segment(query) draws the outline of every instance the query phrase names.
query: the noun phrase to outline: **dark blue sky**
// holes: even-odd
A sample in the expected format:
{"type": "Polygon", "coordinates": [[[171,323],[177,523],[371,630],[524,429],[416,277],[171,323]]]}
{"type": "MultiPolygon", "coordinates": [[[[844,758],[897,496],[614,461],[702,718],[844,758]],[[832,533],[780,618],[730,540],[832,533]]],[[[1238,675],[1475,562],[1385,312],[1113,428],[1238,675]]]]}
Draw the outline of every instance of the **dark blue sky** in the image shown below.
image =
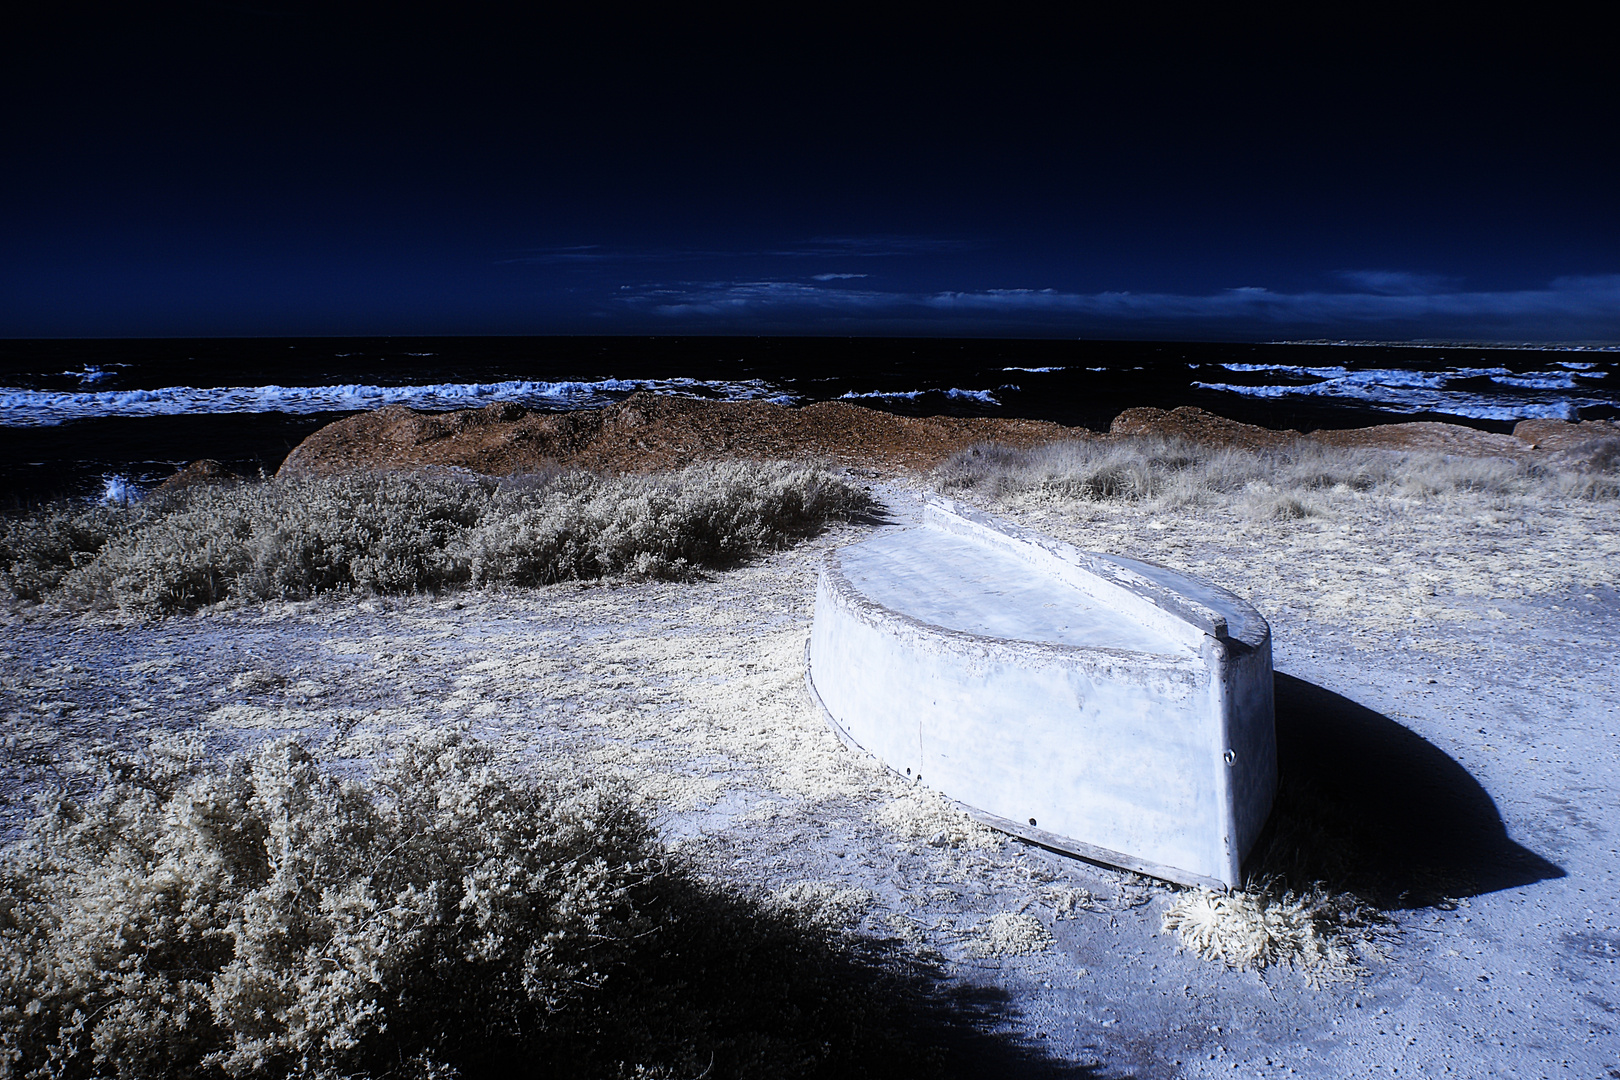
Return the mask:
{"type": "Polygon", "coordinates": [[[70,5],[14,32],[3,69],[5,167],[0,174],[0,336],[631,333],[916,334],[1254,339],[1278,338],[1620,340],[1620,109],[1611,63],[1593,26],[1474,16],[1466,27],[1398,19],[1285,26],[1158,14],[1124,22],[1085,15],[1060,21],[1014,12],[884,23],[826,9],[780,9],[756,23],[622,14],[573,23],[264,3],[154,6],[120,13],[70,5]]]}

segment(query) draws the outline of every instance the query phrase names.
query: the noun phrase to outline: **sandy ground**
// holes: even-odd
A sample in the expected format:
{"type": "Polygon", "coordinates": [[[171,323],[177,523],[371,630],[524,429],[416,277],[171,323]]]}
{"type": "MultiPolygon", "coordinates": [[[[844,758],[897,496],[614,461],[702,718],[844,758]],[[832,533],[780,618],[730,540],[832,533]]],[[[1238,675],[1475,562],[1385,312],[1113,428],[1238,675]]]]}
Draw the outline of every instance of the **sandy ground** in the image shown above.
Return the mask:
{"type": "Polygon", "coordinates": [[[813,542],[697,583],[567,584],[539,590],[241,607],[148,625],[36,615],[8,615],[0,652],[0,819],[13,836],[42,784],[83,785],[87,758],[104,745],[138,745],[157,733],[201,731],[222,753],[290,732],[357,772],[397,743],[434,726],[459,725],[500,747],[514,764],[555,757],[626,776],[673,844],[711,873],[865,933],[903,939],[985,1003],[981,1021],[1014,1055],[982,1057],[983,1073],[1073,1076],[1620,1076],[1620,676],[1615,662],[1620,633],[1620,528],[1609,505],[1321,501],[1316,516],[1292,522],[1025,503],[998,510],[1084,547],[1146,557],[1201,574],[1250,598],[1274,624],[1284,767],[1334,778],[1365,794],[1366,819],[1405,833],[1407,850],[1440,854],[1455,871],[1439,900],[1418,888],[1361,979],[1315,986],[1291,969],[1236,972],[1191,955],[1159,927],[1174,889],[1004,840],[839,744],[826,730],[802,687],[817,562],[825,548],[916,521],[920,487],[882,484],[888,519],[839,527],[813,542]]]}

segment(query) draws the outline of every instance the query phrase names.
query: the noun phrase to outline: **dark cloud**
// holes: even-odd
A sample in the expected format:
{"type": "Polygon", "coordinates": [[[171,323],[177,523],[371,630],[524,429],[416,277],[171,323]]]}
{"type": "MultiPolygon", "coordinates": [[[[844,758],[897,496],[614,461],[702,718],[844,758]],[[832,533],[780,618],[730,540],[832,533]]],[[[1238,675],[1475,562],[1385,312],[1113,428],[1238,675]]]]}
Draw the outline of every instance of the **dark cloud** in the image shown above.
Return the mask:
{"type": "MultiPolygon", "coordinates": [[[[1046,289],[1000,289],[922,292],[889,291],[778,280],[682,283],[626,291],[623,301],[673,319],[769,317],[818,312],[905,317],[929,315],[957,322],[1015,323],[1036,331],[1077,322],[1128,328],[1138,324],[1205,327],[1225,325],[1238,329],[1375,333],[1382,327],[1473,325],[1503,332],[1580,339],[1620,337],[1620,275],[1560,278],[1541,288],[1492,291],[1392,291],[1393,281],[1430,280],[1421,275],[1378,274],[1374,279],[1384,290],[1281,292],[1251,285],[1203,295],[1116,291],[1080,293],[1046,289]]],[[[823,281],[846,275],[817,275],[823,281]]]]}
{"type": "Polygon", "coordinates": [[[1367,292],[1389,295],[1418,295],[1454,291],[1462,284],[1459,279],[1445,275],[1404,271],[1370,270],[1345,270],[1334,275],[1351,286],[1367,292]]]}
{"type": "Polygon", "coordinates": [[[968,252],[977,246],[967,240],[921,236],[877,235],[872,236],[820,237],[772,251],[767,254],[789,257],[843,257],[880,258],[928,254],[968,252]]]}

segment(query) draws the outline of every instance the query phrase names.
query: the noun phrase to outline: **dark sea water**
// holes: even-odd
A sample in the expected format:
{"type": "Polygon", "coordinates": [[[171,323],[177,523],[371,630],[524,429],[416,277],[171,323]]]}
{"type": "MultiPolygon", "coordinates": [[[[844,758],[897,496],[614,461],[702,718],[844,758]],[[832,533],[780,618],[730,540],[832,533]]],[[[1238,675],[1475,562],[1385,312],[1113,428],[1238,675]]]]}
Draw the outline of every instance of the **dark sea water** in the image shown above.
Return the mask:
{"type": "Polygon", "coordinates": [[[1620,417],[1620,347],[1554,348],[1437,344],[1270,343],[1266,344],[835,338],[436,338],[0,341],[0,500],[12,505],[54,496],[90,497],[152,485],[188,461],[210,456],[241,472],[272,471],[302,438],[333,419],[393,403],[434,410],[476,407],[503,400],[552,411],[601,406],[641,390],[723,400],[764,400],[793,404],[842,399],[899,413],[1040,418],[1101,430],[1127,407],[1193,405],[1246,422],[1308,430],[1417,419],[1443,420],[1503,432],[1525,417],[1591,419],[1620,417]]]}

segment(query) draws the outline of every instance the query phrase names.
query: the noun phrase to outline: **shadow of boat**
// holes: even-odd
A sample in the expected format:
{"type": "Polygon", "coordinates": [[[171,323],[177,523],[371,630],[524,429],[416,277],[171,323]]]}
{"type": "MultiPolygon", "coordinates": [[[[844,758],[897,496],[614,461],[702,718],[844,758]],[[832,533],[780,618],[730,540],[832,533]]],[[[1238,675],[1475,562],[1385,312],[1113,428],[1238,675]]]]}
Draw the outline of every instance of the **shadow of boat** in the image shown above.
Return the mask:
{"type": "Polygon", "coordinates": [[[1275,874],[1293,887],[1320,880],[1339,890],[1354,892],[1385,909],[1448,906],[1449,901],[1565,876],[1562,869],[1511,839],[1491,796],[1461,764],[1422,737],[1388,717],[1318,685],[1280,672],[1275,674],[1276,728],[1280,784],[1272,818],[1245,867],[1249,880],[1275,874]]]}

